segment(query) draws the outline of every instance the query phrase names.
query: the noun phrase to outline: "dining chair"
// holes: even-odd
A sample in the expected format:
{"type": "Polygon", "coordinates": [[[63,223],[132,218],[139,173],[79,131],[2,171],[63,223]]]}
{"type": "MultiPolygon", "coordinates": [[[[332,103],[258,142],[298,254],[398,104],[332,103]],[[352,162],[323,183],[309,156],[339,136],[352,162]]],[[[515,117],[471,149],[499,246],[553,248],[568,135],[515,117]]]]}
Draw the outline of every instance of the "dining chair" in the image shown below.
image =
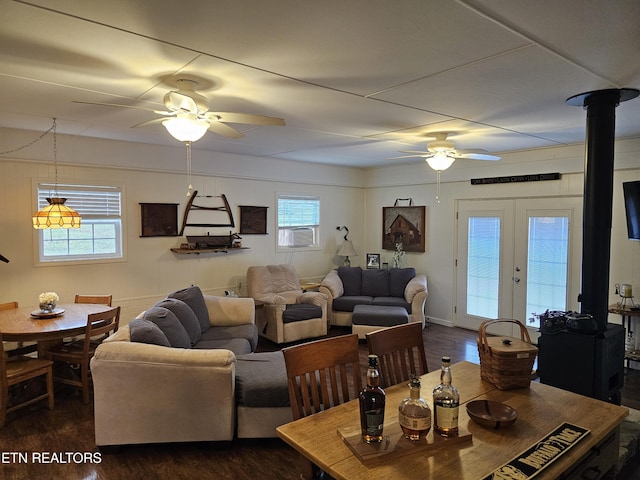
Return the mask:
{"type": "Polygon", "coordinates": [[[112,306],[112,295],[91,295],[75,294],[75,304],[99,304],[103,305],[112,306]]]}
{"type": "Polygon", "coordinates": [[[422,325],[418,322],[410,322],[410,323],[389,327],[366,334],[369,353],[377,355],[379,363],[380,385],[384,388],[409,380],[411,375],[419,376],[428,373],[428,369],[422,333],[422,325]]]}
{"type": "Polygon", "coordinates": [[[89,314],[83,338],[53,346],[45,354],[46,358],[53,361],[59,367],[66,365],[73,367],[69,369],[58,368],[54,370],[54,381],[79,388],[82,392],[82,400],[85,404],[89,403],[91,378],[90,367],[90,361],[103,337],[116,332],[119,326],[120,306],[102,312],[89,314]],[[79,369],[79,375],[75,372],[79,369]],[[96,341],[98,337],[100,341],[96,341]]]}
{"type": "Polygon", "coordinates": [[[10,302],[0,303],[0,310],[7,310],[14,309],[19,307],[19,305],[17,301],[13,301],[15,302],[10,302]]]}
{"type": "MultiPolygon", "coordinates": [[[[294,420],[311,415],[357,398],[363,386],[360,362],[357,334],[350,334],[310,342],[284,348],[283,353],[286,371],[290,403],[294,420]]],[[[312,479],[331,478],[318,467],[301,456],[302,464],[302,478],[312,479]]]]}
{"type": "MultiPolygon", "coordinates": [[[[7,342],[7,346],[5,344],[5,353],[10,356],[17,355],[22,355],[37,351],[37,345],[35,342],[31,342],[26,345],[21,341],[19,342],[7,342]],[[10,348],[6,348],[8,346],[10,348]]],[[[15,301],[10,302],[0,303],[0,311],[7,310],[15,309],[19,308],[19,303],[15,301]]]]}
{"type": "Polygon", "coordinates": [[[7,413],[9,413],[42,400],[48,399],[48,407],[51,411],[54,407],[53,373],[52,370],[53,361],[34,358],[18,355],[10,357],[5,353],[2,335],[0,331],[0,382],[1,386],[0,395],[0,427],[4,426],[7,413]],[[11,399],[9,397],[11,387],[41,376],[44,376],[46,381],[46,392],[37,395],[30,398],[23,399],[16,395],[11,399]]]}

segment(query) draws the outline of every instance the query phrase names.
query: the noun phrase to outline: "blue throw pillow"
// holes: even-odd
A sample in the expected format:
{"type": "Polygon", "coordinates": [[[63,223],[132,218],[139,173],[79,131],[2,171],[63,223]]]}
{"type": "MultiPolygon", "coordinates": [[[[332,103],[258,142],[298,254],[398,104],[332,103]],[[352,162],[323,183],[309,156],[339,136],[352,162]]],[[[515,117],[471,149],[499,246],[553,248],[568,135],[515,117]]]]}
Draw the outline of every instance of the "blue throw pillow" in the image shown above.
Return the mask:
{"type": "Polygon", "coordinates": [[[400,297],[404,298],[405,290],[406,286],[412,278],[413,279],[416,275],[415,268],[394,268],[390,269],[389,286],[390,284],[390,295],[394,297],[400,297]]]}
{"type": "Polygon", "coordinates": [[[202,291],[196,285],[170,293],[167,298],[175,298],[180,300],[187,304],[195,314],[199,321],[202,333],[211,327],[210,319],[202,291]]]}
{"type": "Polygon", "coordinates": [[[145,312],[143,318],[156,324],[164,334],[172,347],[190,349],[191,345],[190,339],[186,331],[176,316],[169,309],[154,306],[145,312]]]}
{"type": "Polygon", "coordinates": [[[362,295],[366,296],[377,297],[383,296],[384,297],[389,296],[389,270],[383,269],[369,269],[362,271],[362,295]]]}
{"type": "Polygon", "coordinates": [[[196,344],[200,339],[202,334],[199,320],[191,308],[184,302],[175,298],[167,298],[155,304],[155,306],[166,308],[171,311],[178,319],[187,332],[192,346],[196,344]]]}
{"type": "Polygon", "coordinates": [[[171,346],[166,336],[154,322],[140,318],[132,320],[129,324],[130,338],[132,342],[151,344],[169,347],[171,346]]]}
{"type": "Polygon", "coordinates": [[[350,296],[357,296],[361,295],[362,285],[362,269],[359,267],[346,267],[342,266],[338,268],[338,274],[343,284],[344,291],[343,295],[350,296]]]}

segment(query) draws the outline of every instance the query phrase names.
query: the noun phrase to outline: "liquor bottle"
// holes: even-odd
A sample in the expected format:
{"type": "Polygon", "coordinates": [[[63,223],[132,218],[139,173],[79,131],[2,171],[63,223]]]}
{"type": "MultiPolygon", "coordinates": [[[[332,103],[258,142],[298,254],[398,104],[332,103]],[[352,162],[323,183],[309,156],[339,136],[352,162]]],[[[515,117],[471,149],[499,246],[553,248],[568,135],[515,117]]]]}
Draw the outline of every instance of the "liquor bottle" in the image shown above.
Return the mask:
{"type": "Polygon", "coordinates": [[[460,395],[458,391],[452,384],[452,378],[450,364],[450,357],[443,355],[440,379],[440,383],[433,391],[434,419],[434,430],[442,436],[449,437],[458,435],[458,416],[460,395]]]}
{"type": "Polygon", "coordinates": [[[431,428],[431,411],[426,401],[421,397],[420,392],[421,385],[419,378],[412,377],[409,384],[410,395],[401,402],[398,408],[398,420],[405,437],[410,440],[422,440],[426,437],[431,428]]]}
{"type": "Polygon", "coordinates": [[[367,383],[360,394],[359,397],[361,428],[362,438],[367,443],[372,443],[381,442],[383,437],[383,431],[385,404],[385,394],[383,390],[379,385],[378,358],[376,355],[368,355],[367,383]]]}

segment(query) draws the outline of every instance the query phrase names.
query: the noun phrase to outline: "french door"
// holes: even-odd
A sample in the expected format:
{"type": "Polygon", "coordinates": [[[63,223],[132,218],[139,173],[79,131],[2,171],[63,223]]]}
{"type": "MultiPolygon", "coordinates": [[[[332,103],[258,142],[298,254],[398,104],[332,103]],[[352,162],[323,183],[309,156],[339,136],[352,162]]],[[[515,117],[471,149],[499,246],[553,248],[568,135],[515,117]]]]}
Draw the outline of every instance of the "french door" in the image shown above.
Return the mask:
{"type": "MultiPolygon", "coordinates": [[[[461,327],[477,330],[483,320],[499,318],[514,318],[526,324],[532,339],[537,339],[539,326],[536,315],[548,310],[577,310],[577,297],[580,286],[582,203],[582,197],[558,197],[496,200],[462,200],[458,202],[457,221],[457,238],[455,324],[461,327]]],[[[519,330],[513,330],[510,323],[492,328],[491,333],[519,336],[519,330]]]]}

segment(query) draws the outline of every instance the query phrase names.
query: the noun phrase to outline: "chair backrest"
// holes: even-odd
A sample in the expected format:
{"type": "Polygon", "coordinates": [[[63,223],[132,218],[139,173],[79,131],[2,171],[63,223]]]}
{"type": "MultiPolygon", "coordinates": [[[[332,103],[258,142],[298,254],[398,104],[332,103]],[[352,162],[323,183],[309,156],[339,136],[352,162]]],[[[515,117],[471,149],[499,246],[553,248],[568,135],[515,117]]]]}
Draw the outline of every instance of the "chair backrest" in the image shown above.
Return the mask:
{"type": "Polygon", "coordinates": [[[419,321],[387,328],[366,334],[369,352],[378,356],[379,362],[380,385],[384,388],[409,380],[411,374],[419,376],[428,372],[426,357],[422,332],[422,325],[419,321]]]}
{"type": "Polygon", "coordinates": [[[85,330],[84,345],[83,353],[88,353],[91,347],[91,342],[92,338],[101,337],[105,337],[112,333],[114,333],[119,329],[120,306],[118,306],[102,312],[89,314],[85,330]]]}
{"type": "Polygon", "coordinates": [[[98,304],[112,306],[112,295],[89,295],[75,294],[75,303],[80,304],[98,304]]]}
{"type": "Polygon", "coordinates": [[[17,302],[12,302],[0,303],[0,311],[3,310],[8,310],[18,308],[19,306],[18,302],[16,301],[17,302]]]}
{"type": "Polygon", "coordinates": [[[357,334],[350,334],[301,344],[283,349],[283,353],[286,367],[289,396],[294,420],[325,410],[358,397],[363,385],[360,364],[357,334]]]}
{"type": "MultiPolygon", "coordinates": [[[[292,265],[282,264],[284,265],[250,266],[247,272],[247,283],[248,295],[258,300],[260,296],[274,294],[282,294],[288,292],[302,293],[302,289],[300,285],[299,278],[295,269],[292,265]]],[[[296,303],[294,301],[287,303],[296,303]]]]}

